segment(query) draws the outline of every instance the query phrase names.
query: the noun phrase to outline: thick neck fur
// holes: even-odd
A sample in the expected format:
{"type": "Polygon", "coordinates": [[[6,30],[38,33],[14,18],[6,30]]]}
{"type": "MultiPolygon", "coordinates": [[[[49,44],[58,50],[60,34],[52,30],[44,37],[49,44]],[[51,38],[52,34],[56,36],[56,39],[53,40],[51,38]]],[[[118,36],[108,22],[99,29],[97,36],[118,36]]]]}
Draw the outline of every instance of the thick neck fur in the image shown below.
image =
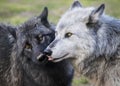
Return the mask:
{"type": "Polygon", "coordinates": [[[97,32],[97,44],[96,42],[97,45],[96,46],[98,50],[96,53],[99,54],[96,56],[101,56],[101,55],[106,57],[106,59],[108,59],[112,57],[110,56],[114,56],[115,53],[118,52],[118,48],[120,47],[120,40],[119,42],[120,38],[120,20],[117,20],[112,18],[108,18],[108,16],[103,16],[100,21],[102,22],[102,25],[100,29],[99,27],[99,30],[97,32]],[[97,53],[98,52],[100,53],[97,53]]]}
{"type": "MultiPolygon", "coordinates": [[[[11,76],[10,80],[11,78],[10,86],[22,86],[23,84],[22,85],[23,81],[22,83],[23,76],[23,72],[21,67],[21,63],[19,59],[18,61],[19,58],[15,58],[17,57],[17,52],[12,52],[11,57],[11,63],[12,61],[11,65],[11,69],[10,73],[11,71],[10,75],[11,73],[10,77],[11,76]]],[[[13,48],[13,51],[16,51],[17,49],[15,45],[13,48]]]]}
{"type": "Polygon", "coordinates": [[[87,62],[87,60],[80,64],[79,65],[80,70],[79,71],[80,74],[85,76],[86,77],[87,77],[91,84],[93,84],[95,86],[119,86],[120,84],[119,82],[120,78],[120,72],[119,74],[120,68],[119,69],[120,65],[120,61],[119,57],[118,59],[111,59],[107,60],[103,57],[98,57],[100,58],[97,58],[89,62],[88,60],[87,62]]]}

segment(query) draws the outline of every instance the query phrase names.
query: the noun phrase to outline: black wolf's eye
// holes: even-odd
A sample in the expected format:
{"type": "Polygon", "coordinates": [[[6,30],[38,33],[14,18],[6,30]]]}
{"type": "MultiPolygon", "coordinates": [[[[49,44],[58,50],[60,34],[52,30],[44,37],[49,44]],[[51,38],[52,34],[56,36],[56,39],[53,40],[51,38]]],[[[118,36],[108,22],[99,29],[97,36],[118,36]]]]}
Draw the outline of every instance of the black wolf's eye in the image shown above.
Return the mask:
{"type": "Polygon", "coordinates": [[[72,36],[73,34],[70,32],[69,32],[65,34],[65,37],[68,38],[72,36]]]}
{"type": "Polygon", "coordinates": [[[40,35],[39,36],[38,34],[37,39],[39,42],[40,43],[42,43],[44,40],[44,36],[40,35]]]}
{"type": "Polygon", "coordinates": [[[25,47],[27,49],[32,49],[31,43],[30,45],[27,41],[25,47]]]}

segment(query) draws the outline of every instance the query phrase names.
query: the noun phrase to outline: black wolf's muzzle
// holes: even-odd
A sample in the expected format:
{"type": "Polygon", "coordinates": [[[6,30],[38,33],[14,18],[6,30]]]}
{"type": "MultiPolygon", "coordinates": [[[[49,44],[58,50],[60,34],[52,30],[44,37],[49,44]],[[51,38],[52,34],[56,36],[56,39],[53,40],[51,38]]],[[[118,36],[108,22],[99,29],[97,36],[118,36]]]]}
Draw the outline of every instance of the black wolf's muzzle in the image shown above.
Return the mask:
{"type": "Polygon", "coordinates": [[[37,59],[39,62],[43,62],[47,60],[47,56],[44,54],[40,54],[37,58],[37,59]]]}

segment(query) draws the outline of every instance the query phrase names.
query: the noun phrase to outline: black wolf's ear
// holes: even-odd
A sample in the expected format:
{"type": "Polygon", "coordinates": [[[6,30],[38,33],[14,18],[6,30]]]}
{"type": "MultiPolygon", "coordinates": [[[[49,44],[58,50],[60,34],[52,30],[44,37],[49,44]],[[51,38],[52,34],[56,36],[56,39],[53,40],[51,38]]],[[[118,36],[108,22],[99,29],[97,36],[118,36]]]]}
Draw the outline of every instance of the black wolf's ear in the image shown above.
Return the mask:
{"type": "Polygon", "coordinates": [[[46,26],[49,27],[50,26],[48,20],[48,8],[46,6],[39,17],[40,19],[41,17],[41,23],[46,26]]]}
{"type": "Polygon", "coordinates": [[[72,5],[71,8],[72,9],[73,9],[77,7],[82,7],[82,6],[78,0],[75,0],[72,5]]]}
{"type": "Polygon", "coordinates": [[[17,28],[8,27],[8,30],[10,34],[14,37],[15,40],[16,38],[16,32],[17,28]]]}
{"type": "Polygon", "coordinates": [[[102,17],[100,16],[103,15],[105,7],[105,4],[101,4],[98,8],[93,11],[90,16],[90,20],[94,23],[100,19],[98,18],[102,17]]]}

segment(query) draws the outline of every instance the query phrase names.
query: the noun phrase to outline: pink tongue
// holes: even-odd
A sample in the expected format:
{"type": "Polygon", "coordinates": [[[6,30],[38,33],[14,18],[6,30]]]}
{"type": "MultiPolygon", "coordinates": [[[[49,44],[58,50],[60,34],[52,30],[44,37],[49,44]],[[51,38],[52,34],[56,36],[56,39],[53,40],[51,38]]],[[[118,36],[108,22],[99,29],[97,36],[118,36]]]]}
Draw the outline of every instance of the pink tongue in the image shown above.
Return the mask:
{"type": "Polygon", "coordinates": [[[48,60],[51,61],[54,59],[50,56],[48,56],[48,60]]]}

